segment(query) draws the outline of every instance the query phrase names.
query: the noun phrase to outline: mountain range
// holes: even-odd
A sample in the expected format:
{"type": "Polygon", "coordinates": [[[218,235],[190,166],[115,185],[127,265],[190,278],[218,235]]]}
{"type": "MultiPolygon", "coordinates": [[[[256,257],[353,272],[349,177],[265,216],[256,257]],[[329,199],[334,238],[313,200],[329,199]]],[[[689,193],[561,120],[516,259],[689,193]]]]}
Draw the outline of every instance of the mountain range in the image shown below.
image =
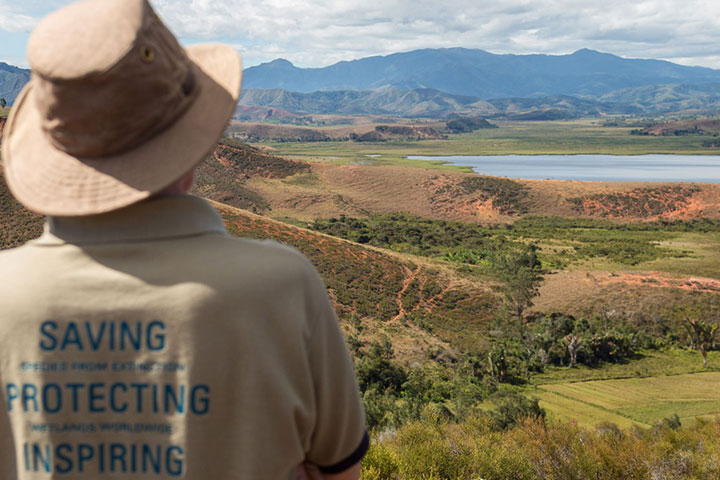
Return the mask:
{"type": "Polygon", "coordinates": [[[515,97],[538,97],[562,95],[575,95],[597,97],[617,90],[650,85],[675,84],[695,85],[720,82],[720,71],[702,67],[690,67],[659,60],[626,59],[611,54],[585,49],[566,55],[528,55],[494,54],[480,49],[449,48],[445,49],[426,49],[340,62],[323,68],[298,68],[287,60],[279,59],[246,69],[244,73],[244,88],[279,89],[297,92],[307,92],[337,90],[372,90],[385,86],[406,90],[419,89],[434,89],[451,94],[470,96],[485,99],[515,97]]]}
{"type": "Polygon", "coordinates": [[[30,70],[23,69],[0,62],[0,98],[4,98],[8,104],[12,104],[22,88],[30,79],[30,70]]]}
{"type": "MultiPolygon", "coordinates": [[[[362,114],[439,117],[456,114],[463,115],[500,116],[521,119],[553,119],[600,115],[653,113],[686,110],[720,110],[720,70],[683,66],[660,60],[625,59],[615,55],[584,49],[565,55],[499,55],[476,49],[451,48],[447,49],[427,49],[341,62],[322,68],[299,68],[283,58],[245,69],[238,117],[247,120],[288,114],[362,114]]],[[[12,103],[22,87],[29,79],[31,71],[0,63],[0,97],[12,103]]]]}

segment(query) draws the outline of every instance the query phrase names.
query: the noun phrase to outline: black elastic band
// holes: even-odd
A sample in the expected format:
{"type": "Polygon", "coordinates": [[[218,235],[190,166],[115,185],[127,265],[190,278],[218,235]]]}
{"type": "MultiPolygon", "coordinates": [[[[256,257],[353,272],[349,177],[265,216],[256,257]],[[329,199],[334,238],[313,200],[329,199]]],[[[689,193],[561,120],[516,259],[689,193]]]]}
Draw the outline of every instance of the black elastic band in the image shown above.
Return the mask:
{"type": "Polygon", "coordinates": [[[323,473],[331,474],[343,472],[359,462],[367,452],[369,448],[369,435],[366,431],[357,449],[345,459],[331,466],[318,466],[319,470],[323,473]]]}

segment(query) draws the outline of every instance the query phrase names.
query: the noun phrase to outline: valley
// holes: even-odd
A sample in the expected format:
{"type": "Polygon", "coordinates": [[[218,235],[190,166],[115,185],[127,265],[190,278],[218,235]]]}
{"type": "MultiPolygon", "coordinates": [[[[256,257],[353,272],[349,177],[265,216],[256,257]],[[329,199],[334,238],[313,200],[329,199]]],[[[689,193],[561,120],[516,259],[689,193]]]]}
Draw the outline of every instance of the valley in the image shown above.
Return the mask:
{"type": "MultiPolygon", "coordinates": [[[[354,142],[346,138],[353,129],[371,131],[376,124],[361,122],[342,127],[330,126],[322,131],[344,131],[329,142],[257,141],[260,151],[310,166],[306,171],[281,178],[251,176],[244,185],[265,200],[263,215],[326,233],[421,264],[486,292],[490,314],[484,321],[488,344],[477,337],[475,346],[436,327],[442,320],[430,314],[419,319],[401,304],[392,316],[429,334],[440,336],[451,358],[472,357],[488,375],[485,356],[500,343],[506,349],[523,348],[523,333],[508,343],[498,337],[498,320],[511,317],[496,266],[498,256],[521,251],[524,245],[536,245],[543,278],[524,315],[525,322],[540,322],[549,315],[569,315],[575,321],[606,324],[594,332],[595,339],[624,330],[628,338],[648,335],[627,358],[575,367],[547,364],[538,374],[527,371],[535,367],[508,366],[521,384],[519,390],[539,399],[551,418],[574,419],[584,426],[610,421],[624,427],[635,424],[648,426],[667,417],[667,408],[675,408],[685,425],[697,417],[720,413],[714,394],[708,394],[709,410],[695,410],[681,399],[646,408],[649,413],[634,417],[618,409],[598,408],[568,394],[561,396],[546,385],[556,374],[560,379],[574,374],[574,383],[620,378],[654,379],[674,374],[679,386],[701,372],[720,371],[720,360],[712,350],[705,370],[698,353],[685,350],[689,344],[682,317],[705,309],[707,321],[717,318],[720,256],[716,253],[720,240],[715,222],[720,216],[717,185],[706,183],[589,182],[507,179],[480,176],[446,164],[408,160],[408,153],[619,153],[715,153],[703,145],[701,136],[630,136],[633,124],[609,125],[609,121],[586,120],[569,122],[498,122],[500,128],[481,130],[440,139],[354,142]],[[438,231],[461,229],[462,224],[478,225],[467,237],[493,240],[469,247],[462,240],[438,239],[438,231]],[[394,231],[401,235],[406,230],[415,233],[395,243],[377,239],[394,231]],[[422,246],[425,237],[435,244],[422,246]]],[[[393,348],[391,360],[407,367],[422,358],[417,352],[408,356],[407,343],[395,328],[378,336],[362,337],[361,343],[372,344],[372,338],[388,339],[393,348]]],[[[410,285],[417,267],[407,266],[405,285],[410,285]]],[[[427,119],[427,125],[443,132],[443,123],[427,119]]],[[[393,124],[419,125],[422,121],[397,122],[393,124]]],[[[458,406],[451,396],[443,404],[458,406]]],[[[520,363],[533,361],[519,354],[520,363]]],[[[425,344],[425,358],[433,358],[425,344]]]]}
{"type": "MultiPolygon", "coordinates": [[[[311,127],[248,122],[257,136],[248,145],[235,136],[247,124],[236,124],[199,167],[193,192],[214,202],[232,235],[275,240],[300,250],[314,263],[326,283],[355,362],[369,423],[376,435],[392,435],[372,449],[363,474],[367,478],[388,478],[412,461],[411,445],[429,445],[431,432],[443,430],[443,438],[434,439],[433,451],[462,463],[472,459],[454,457],[445,449],[456,428],[474,430],[473,442],[488,442],[503,428],[524,454],[534,449],[525,435],[538,435],[536,422],[523,417],[547,418],[544,435],[566,435],[571,442],[604,428],[625,432],[660,431],[673,436],[681,423],[685,435],[710,435],[707,420],[720,412],[720,398],[714,386],[720,373],[720,354],[710,340],[705,368],[688,320],[714,325],[720,318],[720,188],[714,183],[594,182],[512,179],[479,175],[449,164],[406,159],[408,154],[489,153],[715,153],[703,143],[705,135],[629,135],[634,125],[610,126],[595,119],[567,122],[497,122],[498,127],[459,134],[446,132],[446,121],[423,120],[380,122],[368,117],[352,119],[352,123],[321,127],[323,133],[338,132],[330,141],[279,141],[270,135],[311,127]],[[363,135],[383,125],[435,129],[439,138],[352,140],[349,134],[363,135]],[[412,444],[413,434],[426,440],[412,444]]],[[[0,240],[3,248],[14,247],[41,233],[43,219],[24,210],[2,186],[0,240]]],[[[637,433],[633,449],[653,449],[655,436],[637,433]]],[[[495,451],[506,462],[517,462],[507,471],[520,472],[518,465],[535,461],[495,451]]],[[[599,437],[593,449],[606,448],[599,437]]]]}

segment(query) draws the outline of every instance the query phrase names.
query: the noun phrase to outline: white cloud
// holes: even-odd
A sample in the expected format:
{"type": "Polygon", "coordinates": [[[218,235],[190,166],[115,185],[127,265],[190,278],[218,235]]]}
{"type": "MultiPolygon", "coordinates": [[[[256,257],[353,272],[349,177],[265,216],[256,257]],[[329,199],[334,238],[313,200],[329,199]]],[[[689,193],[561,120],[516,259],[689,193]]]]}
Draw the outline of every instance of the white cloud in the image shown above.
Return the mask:
{"type": "MultiPolygon", "coordinates": [[[[678,62],[720,68],[717,36],[720,31],[720,3],[716,0],[605,0],[601,2],[585,0],[444,0],[302,0],[151,0],[160,14],[175,32],[186,42],[222,41],[232,44],[242,52],[248,65],[283,57],[301,66],[324,66],[334,62],[415,49],[458,46],[484,49],[494,53],[539,53],[560,54],[588,48],[635,58],[660,58],[678,62]]],[[[66,0],[26,0],[20,1],[0,0],[0,30],[14,31],[30,28],[43,7],[70,3],[66,0]]]]}
{"type": "Polygon", "coordinates": [[[25,32],[30,32],[36,23],[36,19],[30,16],[21,14],[14,13],[4,4],[0,2],[0,30],[12,33],[25,32]]]}

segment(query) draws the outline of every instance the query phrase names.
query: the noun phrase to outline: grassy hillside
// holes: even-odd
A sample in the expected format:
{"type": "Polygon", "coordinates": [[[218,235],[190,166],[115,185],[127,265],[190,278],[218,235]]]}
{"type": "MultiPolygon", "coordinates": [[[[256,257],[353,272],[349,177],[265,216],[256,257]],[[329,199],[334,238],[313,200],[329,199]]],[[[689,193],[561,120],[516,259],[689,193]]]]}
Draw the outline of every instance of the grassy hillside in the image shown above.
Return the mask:
{"type": "MultiPolygon", "coordinates": [[[[298,249],[310,259],[323,276],[340,317],[349,324],[348,331],[363,338],[366,330],[373,338],[379,332],[388,333],[394,344],[405,335],[426,337],[430,334],[437,337],[456,353],[482,354],[487,348],[487,332],[492,312],[499,306],[496,297],[480,284],[475,285],[466,279],[457,278],[446,270],[433,266],[422,259],[410,259],[286,224],[217,204],[231,233],[240,236],[275,240],[298,249]]],[[[406,363],[411,358],[402,358],[406,363]]]]}
{"type": "MultiPolygon", "coordinates": [[[[327,284],[339,315],[359,340],[371,343],[383,335],[393,337],[398,343],[398,359],[404,363],[426,357],[429,347],[447,348],[456,355],[460,352],[480,354],[486,350],[488,321],[498,301],[485,287],[453,276],[451,272],[430,265],[421,259],[418,263],[390,254],[252,214],[225,204],[216,204],[225,219],[228,230],[235,235],[254,238],[271,239],[293,246],[309,257],[319,270],[327,284]]],[[[286,160],[230,143],[222,143],[199,168],[196,190],[210,198],[219,198],[229,203],[246,204],[253,209],[263,202],[243,188],[243,179],[247,177],[280,178],[308,171],[308,165],[286,160]]],[[[2,181],[0,191],[0,247],[11,248],[41,234],[43,218],[28,211],[13,198],[2,181]]]]}
{"type": "Polygon", "coordinates": [[[605,218],[622,221],[667,219],[720,218],[720,186],[713,184],[669,184],[634,182],[587,182],[540,180],[514,180],[432,168],[410,168],[400,165],[335,165],[312,161],[308,174],[283,179],[249,178],[245,185],[266,200],[272,216],[294,218],[305,221],[342,215],[359,217],[400,212],[434,219],[486,224],[510,223],[525,214],[605,218]]]}
{"type": "Polygon", "coordinates": [[[267,153],[260,150],[225,138],[216,147],[197,168],[195,183],[192,190],[194,194],[229,205],[254,211],[263,211],[269,209],[269,203],[261,195],[247,187],[247,181],[252,177],[268,179],[282,179],[292,175],[309,172],[310,168],[307,164],[284,159],[267,153]]]}
{"type": "Polygon", "coordinates": [[[10,193],[5,183],[3,171],[0,169],[0,249],[10,248],[21,245],[30,239],[39,236],[42,232],[44,218],[29,211],[22,206],[10,193]]]}
{"type": "MultiPolygon", "coordinates": [[[[400,212],[441,219],[486,223],[510,223],[521,214],[600,217],[620,220],[720,218],[720,188],[713,184],[669,184],[641,182],[589,182],[507,179],[500,190],[501,179],[481,179],[464,168],[447,165],[440,162],[407,159],[407,155],[436,155],[566,154],[574,153],[631,154],[661,153],[676,154],[713,154],[715,149],[705,144],[716,137],[695,135],[675,136],[642,136],[629,134],[638,122],[615,119],[599,122],[585,120],[570,122],[515,122],[499,123],[500,128],[479,130],[472,133],[452,134],[442,140],[358,142],[339,141],[296,143],[286,142],[270,143],[264,147],[276,155],[307,162],[312,170],[303,182],[264,179],[249,181],[246,186],[265,198],[274,217],[291,217],[306,221],[343,214],[355,216],[400,212]],[[514,189],[511,209],[504,203],[510,193],[514,189]],[[468,182],[476,183],[474,188],[468,189],[468,182]]],[[[330,138],[342,138],[354,133],[359,136],[375,132],[375,124],[316,129],[330,138]]],[[[440,125],[429,122],[423,125],[438,129],[440,125]]],[[[290,128],[273,124],[272,128],[290,128]]],[[[421,125],[407,123],[407,128],[421,125]]]]}

